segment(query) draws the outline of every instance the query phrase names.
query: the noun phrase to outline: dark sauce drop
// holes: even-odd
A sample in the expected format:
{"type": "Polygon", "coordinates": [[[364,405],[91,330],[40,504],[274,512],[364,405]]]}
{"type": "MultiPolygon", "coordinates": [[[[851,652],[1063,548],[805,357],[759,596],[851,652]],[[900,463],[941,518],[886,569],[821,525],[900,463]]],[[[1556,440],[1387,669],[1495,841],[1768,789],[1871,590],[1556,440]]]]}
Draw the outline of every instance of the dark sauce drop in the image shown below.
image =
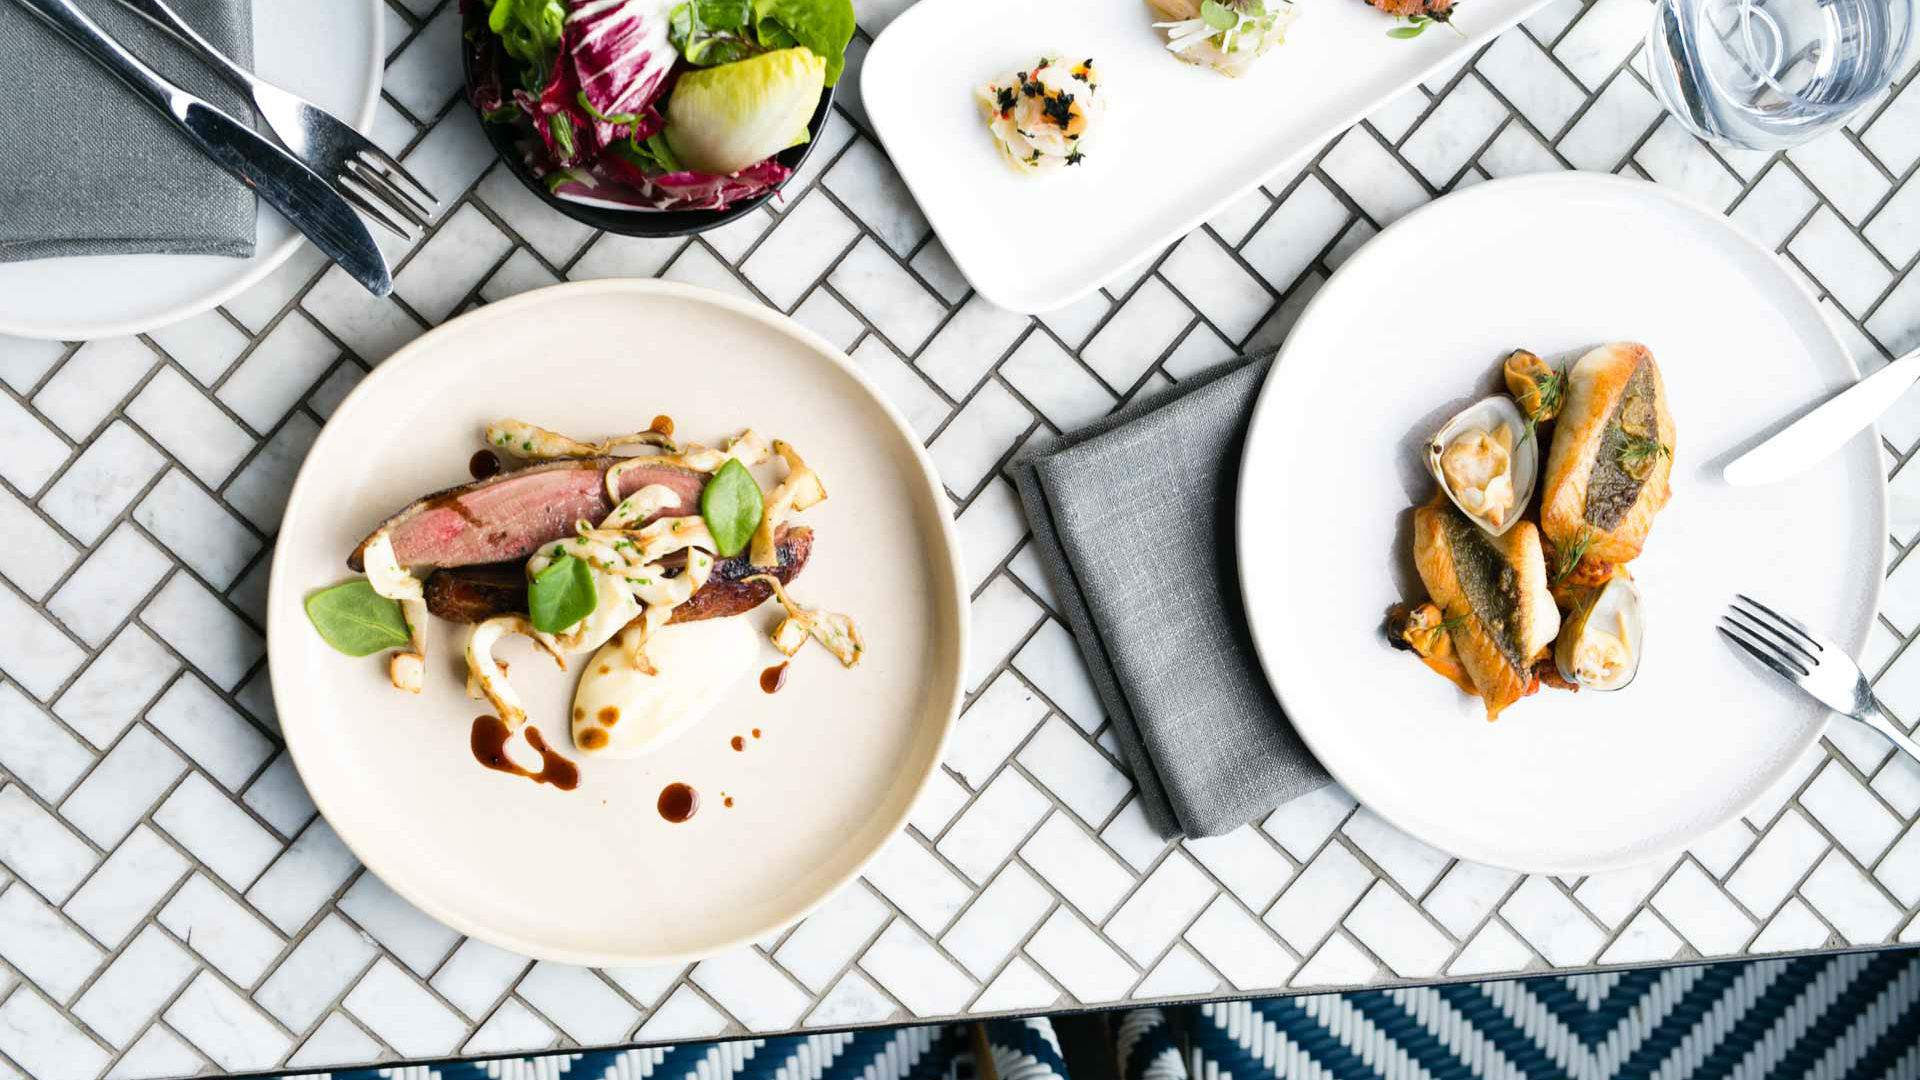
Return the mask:
{"type": "Polygon", "coordinates": [[[697,791],[685,783],[675,782],[662,789],[657,805],[660,814],[665,820],[675,823],[685,822],[697,812],[699,804],[699,797],[697,791]]]}
{"type": "Polygon", "coordinates": [[[734,806],[734,799],[730,796],[724,797],[724,807],[730,808],[734,806]]]}
{"type": "Polygon", "coordinates": [[[751,732],[753,738],[758,739],[762,737],[762,730],[758,728],[754,728],[751,732]]]}
{"type": "Polygon", "coordinates": [[[778,664],[770,666],[763,670],[759,678],[759,683],[762,690],[767,693],[774,693],[781,689],[787,677],[788,661],[783,661],[778,664]]]}
{"type": "Polygon", "coordinates": [[[542,756],[542,768],[537,772],[528,770],[513,762],[505,753],[504,746],[513,733],[503,721],[493,715],[483,715],[475,718],[471,729],[470,744],[474,758],[486,768],[528,778],[537,783],[551,784],[560,790],[573,790],[579,783],[579,772],[575,764],[551,749],[537,728],[527,727],[526,734],[528,743],[542,756]]]}
{"type": "Polygon", "coordinates": [[[472,455],[469,461],[469,467],[470,473],[475,480],[482,480],[497,474],[501,469],[501,464],[497,456],[490,449],[481,449],[472,455]]]}
{"type": "Polygon", "coordinates": [[[674,422],[669,416],[662,414],[654,417],[649,430],[669,438],[673,435],[675,428],[674,422]]]}
{"type": "Polygon", "coordinates": [[[744,741],[743,737],[737,735],[732,737],[730,744],[734,751],[744,751],[744,741]]]}

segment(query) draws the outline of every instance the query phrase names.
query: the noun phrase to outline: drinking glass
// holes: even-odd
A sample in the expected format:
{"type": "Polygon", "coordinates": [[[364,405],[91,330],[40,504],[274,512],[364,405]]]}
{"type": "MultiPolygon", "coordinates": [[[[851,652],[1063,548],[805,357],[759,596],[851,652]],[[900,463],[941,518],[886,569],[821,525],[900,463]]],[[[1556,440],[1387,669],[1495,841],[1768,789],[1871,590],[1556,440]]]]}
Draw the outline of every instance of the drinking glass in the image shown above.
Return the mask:
{"type": "Polygon", "coordinates": [[[1920,0],[1658,0],[1648,43],[1649,68],[1658,97],[1683,125],[1702,138],[1751,149],[1772,150],[1800,144],[1836,127],[1898,76],[1920,0]]]}

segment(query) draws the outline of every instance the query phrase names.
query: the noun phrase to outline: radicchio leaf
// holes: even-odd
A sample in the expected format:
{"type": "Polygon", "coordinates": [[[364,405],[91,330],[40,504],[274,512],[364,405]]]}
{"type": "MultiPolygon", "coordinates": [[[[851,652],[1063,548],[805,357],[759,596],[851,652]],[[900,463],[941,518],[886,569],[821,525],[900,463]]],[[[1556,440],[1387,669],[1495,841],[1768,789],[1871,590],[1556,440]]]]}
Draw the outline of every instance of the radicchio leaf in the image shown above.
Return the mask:
{"type": "Polygon", "coordinates": [[[572,62],[555,65],[573,68],[574,91],[594,113],[584,118],[593,126],[593,145],[603,148],[631,135],[633,121],[656,103],[678,56],[670,40],[672,0],[574,0],[567,21],[566,49],[572,62]]]}
{"type": "Polygon", "coordinates": [[[651,209],[724,209],[741,200],[762,194],[784,182],[792,171],[771,157],[727,177],[688,171],[650,175],[618,152],[608,154],[589,169],[573,169],[548,177],[550,190],[559,198],[586,204],[651,209]]]}
{"type": "MultiPolygon", "coordinates": [[[[549,165],[568,167],[592,161],[604,146],[596,121],[580,106],[581,91],[574,66],[564,54],[553,66],[546,84],[537,98],[523,90],[515,90],[514,99],[527,114],[547,153],[549,165]]],[[[574,31],[570,25],[567,36],[570,41],[574,31]]]]}

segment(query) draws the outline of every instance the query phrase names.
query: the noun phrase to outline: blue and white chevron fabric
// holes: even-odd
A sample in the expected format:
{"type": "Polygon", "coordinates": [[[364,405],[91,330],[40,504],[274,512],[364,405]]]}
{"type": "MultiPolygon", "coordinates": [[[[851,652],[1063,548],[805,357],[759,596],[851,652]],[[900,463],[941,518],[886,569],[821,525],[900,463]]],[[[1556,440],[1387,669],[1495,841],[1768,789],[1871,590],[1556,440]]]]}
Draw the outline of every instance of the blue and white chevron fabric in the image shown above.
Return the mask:
{"type": "Polygon", "coordinates": [[[1133,1015],[1119,1025],[1123,1079],[1166,1080],[1561,1080],[1920,1080],[1920,954],[1906,951],[1226,1003],[1180,1009],[1137,1029],[1133,1015]],[[1180,1072],[1167,1072],[1166,1046],[1184,1045],[1180,1072]]]}
{"type": "Polygon", "coordinates": [[[994,1076],[999,1080],[1068,1080],[1067,1069],[1056,1034],[1051,1023],[1043,1018],[1024,1020],[1003,1020],[989,1021],[981,1025],[994,1076]]]}
{"type": "Polygon", "coordinates": [[[332,1073],[331,1080],[949,1080],[957,1058],[972,1053],[962,1028],[920,1027],[826,1035],[786,1037],[620,1051],[604,1051],[332,1073]]]}

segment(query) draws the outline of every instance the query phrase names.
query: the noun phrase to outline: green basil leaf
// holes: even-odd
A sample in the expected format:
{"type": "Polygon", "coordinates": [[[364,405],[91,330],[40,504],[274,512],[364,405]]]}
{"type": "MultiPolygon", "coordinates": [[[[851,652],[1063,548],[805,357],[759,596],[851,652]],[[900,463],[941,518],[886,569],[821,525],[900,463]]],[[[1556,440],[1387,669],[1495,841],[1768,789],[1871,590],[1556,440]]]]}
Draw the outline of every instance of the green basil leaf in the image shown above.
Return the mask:
{"type": "Polygon", "coordinates": [[[361,657],[387,649],[406,647],[412,639],[398,602],[379,595],[363,577],[309,594],[304,604],[309,619],[322,638],[332,647],[349,656],[361,657]]]}
{"type": "Polygon", "coordinates": [[[590,567],[586,562],[571,555],[563,555],[537,574],[529,584],[528,599],[530,618],[535,629],[548,633],[562,632],[590,615],[597,607],[597,592],[590,567]]]}
{"type": "Polygon", "coordinates": [[[1239,18],[1237,12],[1217,0],[1204,0],[1201,6],[1201,18],[1212,29],[1222,31],[1231,30],[1238,24],[1239,18]]]}
{"type": "Polygon", "coordinates": [[[745,548],[759,525],[764,511],[764,496],[758,484],[747,469],[736,459],[729,459],[706,484],[701,497],[701,511],[721,557],[732,557],[745,548]]]}
{"type": "Polygon", "coordinates": [[[1417,37],[1426,30],[1428,24],[1422,23],[1412,25],[1397,27],[1387,31],[1387,36],[1396,39],[1409,39],[1417,37]]]}

